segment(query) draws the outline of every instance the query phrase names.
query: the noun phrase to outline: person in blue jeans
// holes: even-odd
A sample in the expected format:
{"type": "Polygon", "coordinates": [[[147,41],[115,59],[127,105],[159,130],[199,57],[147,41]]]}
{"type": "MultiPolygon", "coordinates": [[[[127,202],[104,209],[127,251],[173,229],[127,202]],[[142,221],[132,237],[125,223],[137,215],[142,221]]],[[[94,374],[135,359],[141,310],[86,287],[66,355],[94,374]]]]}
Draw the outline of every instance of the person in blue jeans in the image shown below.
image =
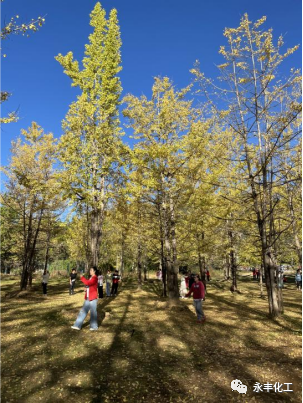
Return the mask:
{"type": "Polygon", "coordinates": [[[92,267],[90,270],[90,278],[88,281],[83,275],[80,279],[86,286],[85,299],[84,304],[78,315],[78,316],[74,324],[71,328],[76,330],[80,330],[87,315],[90,310],[90,330],[98,330],[97,312],[98,290],[98,276],[97,278],[98,273],[96,267],[92,267]]]}
{"type": "Polygon", "coordinates": [[[295,277],[296,284],[297,286],[297,290],[302,290],[302,273],[300,269],[298,269],[295,277]]]}
{"type": "Polygon", "coordinates": [[[106,276],[105,275],[106,283],[106,293],[107,297],[110,297],[111,295],[112,279],[112,275],[111,270],[108,270],[106,276]]]}

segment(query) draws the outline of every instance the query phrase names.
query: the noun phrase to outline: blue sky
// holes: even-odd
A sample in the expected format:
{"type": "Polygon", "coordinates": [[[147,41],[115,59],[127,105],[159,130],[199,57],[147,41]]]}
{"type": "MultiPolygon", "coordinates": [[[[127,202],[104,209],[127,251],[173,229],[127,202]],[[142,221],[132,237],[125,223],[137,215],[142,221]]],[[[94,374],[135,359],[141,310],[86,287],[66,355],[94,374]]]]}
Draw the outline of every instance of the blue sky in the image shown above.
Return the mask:
{"type": "MultiPolygon", "coordinates": [[[[225,44],[223,33],[224,27],[238,27],[241,16],[246,12],[252,21],[267,15],[266,28],[273,27],[276,40],[281,33],[285,36],[285,48],[301,43],[301,0],[189,0],[185,1],[175,0],[102,0],[101,4],[108,14],[111,8],[117,8],[121,30],[122,44],[122,67],[121,78],[123,89],[123,94],[132,93],[138,96],[142,94],[150,95],[154,77],[159,75],[171,77],[178,89],[188,85],[191,79],[189,71],[198,58],[201,63],[201,69],[210,77],[218,76],[215,64],[223,63],[218,51],[220,46],[225,44]]],[[[21,23],[40,16],[45,16],[46,22],[40,31],[27,37],[13,36],[2,42],[2,52],[8,55],[2,59],[2,90],[13,93],[11,99],[3,105],[2,115],[19,108],[20,121],[2,127],[1,153],[2,165],[7,165],[9,156],[11,141],[19,136],[21,128],[28,128],[32,121],[36,121],[47,132],[51,132],[58,138],[61,134],[61,122],[67,112],[69,104],[76,99],[77,89],[71,87],[71,81],[63,72],[62,68],[53,57],[59,53],[65,54],[69,51],[73,51],[75,58],[81,62],[83,56],[84,46],[91,31],[89,24],[89,15],[95,4],[95,0],[76,1],[68,0],[5,0],[2,4],[1,22],[8,21],[10,17],[17,14],[21,23]]],[[[289,59],[289,67],[301,67],[301,49],[289,59]]]]}

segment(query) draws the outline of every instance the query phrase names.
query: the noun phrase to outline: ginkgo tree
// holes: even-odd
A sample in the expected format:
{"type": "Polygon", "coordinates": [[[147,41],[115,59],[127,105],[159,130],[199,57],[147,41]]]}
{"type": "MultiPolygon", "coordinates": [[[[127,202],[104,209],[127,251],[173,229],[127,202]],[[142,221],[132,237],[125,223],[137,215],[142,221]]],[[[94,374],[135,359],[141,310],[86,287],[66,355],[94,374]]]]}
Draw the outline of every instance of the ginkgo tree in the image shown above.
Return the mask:
{"type": "Polygon", "coordinates": [[[122,145],[120,138],[121,134],[118,109],[120,93],[122,89],[118,74],[121,70],[121,59],[120,52],[121,42],[116,9],[111,10],[108,20],[104,10],[98,2],[91,13],[90,24],[93,28],[93,32],[89,35],[89,42],[85,47],[85,55],[82,62],[84,68],[80,68],[78,61],[74,60],[71,52],[64,56],[60,54],[55,58],[63,67],[65,73],[72,79],[72,86],[79,88],[81,92],[76,101],[72,103],[63,123],[64,132],[60,141],[60,159],[63,168],[62,185],[66,195],[80,211],[84,210],[83,205],[87,210],[89,233],[89,244],[90,256],[87,264],[98,265],[104,214],[111,190],[119,177],[117,169],[121,165],[122,145]]]}
{"type": "Polygon", "coordinates": [[[2,204],[14,214],[14,219],[11,223],[10,231],[14,234],[17,248],[16,253],[18,261],[22,267],[20,288],[25,290],[31,279],[38,253],[38,245],[42,240],[44,231],[48,234],[48,244],[52,236],[52,232],[47,228],[51,219],[53,228],[54,222],[59,220],[58,212],[63,208],[61,191],[57,175],[54,168],[56,162],[57,146],[52,133],[45,133],[40,126],[33,122],[31,127],[26,130],[22,130],[22,136],[12,143],[12,157],[9,165],[2,169],[8,179],[5,185],[6,188],[2,195],[2,204]]]}
{"type": "Polygon", "coordinates": [[[284,177],[280,175],[280,168],[278,154],[287,145],[294,147],[301,132],[301,126],[299,122],[301,110],[301,79],[299,70],[292,69],[287,77],[283,79],[280,73],[281,65],[285,59],[298,49],[298,45],[283,52],[283,39],[281,35],[275,45],[272,30],[264,30],[262,26],[266,20],[266,16],[253,23],[245,13],[238,28],[225,28],[224,35],[227,40],[227,46],[221,46],[220,53],[226,61],[219,66],[221,74],[219,84],[205,77],[197,63],[192,72],[199,87],[200,93],[206,96],[206,100],[212,108],[214,115],[233,132],[239,143],[239,159],[243,160],[242,171],[242,179],[247,188],[242,192],[245,199],[249,195],[253,212],[255,216],[255,224],[258,230],[260,247],[265,274],[269,305],[269,312],[272,317],[278,316],[282,310],[282,293],[278,292],[276,280],[277,266],[277,260],[275,254],[275,244],[278,238],[277,229],[274,224],[278,214],[280,197],[277,190],[285,184],[284,177]]]}
{"type": "Polygon", "coordinates": [[[142,170],[141,188],[143,185],[150,193],[150,199],[158,210],[158,216],[159,228],[163,244],[161,250],[164,256],[162,256],[164,277],[167,277],[168,298],[175,298],[179,297],[178,276],[179,267],[177,253],[176,221],[177,203],[178,198],[185,187],[180,175],[186,160],[183,142],[185,135],[196,128],[195,123],[197,119],[197,112],[192,106],[192,101],[184,98],[190,90],[190,86],[180,91],[176,90],[171,82],[167,77],[161,78],[157,77],[152,88],[152,96],[150,100],[143,96],[138,98],[130,94],[123,99],[127,106],[122,113],[129,119],[129,125],[134,129],[134,137],[139,140],[134,149],[132,163],[136,170],[142,170]]]}

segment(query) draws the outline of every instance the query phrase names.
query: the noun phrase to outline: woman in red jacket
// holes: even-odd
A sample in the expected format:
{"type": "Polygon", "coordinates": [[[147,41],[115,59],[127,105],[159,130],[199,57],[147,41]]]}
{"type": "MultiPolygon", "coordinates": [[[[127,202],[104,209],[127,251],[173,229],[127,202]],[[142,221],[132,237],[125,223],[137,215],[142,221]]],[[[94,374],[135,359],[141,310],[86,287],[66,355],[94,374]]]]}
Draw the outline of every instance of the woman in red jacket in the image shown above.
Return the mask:
{"type": "Polygon", "coordinates": [[[193,301],[197,316],[197,322],[200,323],[204,322],[205,320],[206,319],[202,309],[202,302],[205,298],[205,288],[203,283],[199,280],[199,276],[195,274],[194,279],[195,282],[192,285],[189,291],[185,296],[185,297],[189,297],[193,292],[193,301]]]}
{"type": "Polygon", "coordinates": [[[76,330],[80,330],[87,315],[90,310],[90,330],[98,330],[97,313],[97,308],[98,294],[97,289],[98,285],[97,268],[93,266],[90,270],[90,278],[88,281],[83,275],[80,279],[86,286],[85,299],[84,304],[74,324],[71,328],[76,330]]]}

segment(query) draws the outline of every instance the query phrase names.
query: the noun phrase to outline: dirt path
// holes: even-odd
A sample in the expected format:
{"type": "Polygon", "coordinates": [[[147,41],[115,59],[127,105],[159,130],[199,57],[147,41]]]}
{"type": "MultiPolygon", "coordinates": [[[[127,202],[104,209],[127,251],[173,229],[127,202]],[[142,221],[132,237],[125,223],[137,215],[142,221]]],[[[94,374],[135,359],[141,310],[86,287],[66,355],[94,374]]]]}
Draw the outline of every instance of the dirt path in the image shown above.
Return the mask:
{"type": "Polygon", "coordinates": [[[204,305],[207,321],[204,325],[197,324],[191,299],[183,300],[177,306],[167,306],[167,302],[159,296],[159,285],[156,280],[151,280],[139,291],[134,280],[130,279],[123,285],[117,298],[105,298],[97,303],[101,323],[98,332],[90,332],[87,320],[81,332],[74,331],[70,328],[83,302],[83,291],[79,287],[76,296],[69,296],[62,280],[50,286],[49,297],[43,301],[38,290],[31,295],[2,301],[2,402],[50,402],[96,403],[101,402],[208,402],[265,401],[301,402],[301,370],[300,297],[293,289],[286,295],[285,304],[289,314],[275,322],[268,321],[266,300],[255,300],[255,291],[249,283],[243,295],[233,295],[221,288],[219,283],[209,287],[206,301],[204,305]],[[262,384],[289,383],[294,392],[252,392],[256,381],[262,384]],[[243,395],[231,390],[230,383],[234,379],[239,379],[248,386],[247,394],[243,395]]]}

